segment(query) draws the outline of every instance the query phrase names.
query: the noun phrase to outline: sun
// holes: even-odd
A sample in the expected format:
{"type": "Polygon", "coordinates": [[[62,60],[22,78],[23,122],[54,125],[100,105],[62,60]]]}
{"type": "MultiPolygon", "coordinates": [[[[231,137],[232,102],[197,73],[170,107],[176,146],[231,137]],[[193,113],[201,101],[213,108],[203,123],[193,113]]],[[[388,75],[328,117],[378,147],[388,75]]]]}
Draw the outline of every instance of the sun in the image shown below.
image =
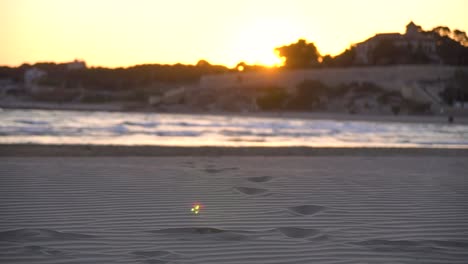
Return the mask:
{"type": "Polygon", "coordinates": [[[262,65],[271,67],[283,65],[283,59],[279,57],[275,51],[275,48],[297,41],[301,36],[300,31],[303,26],[294,25],[293,21],[287,21],[280,19],[259,19],[259,18],[253,21],[245,21],[239,24],[241,28],[237,38],[236,53],[239,58],[239,61],[243,61],[248,64],[262,65]]]}
{"type": "Polygon", "coordinates": [[[258,63],[255,64],[258,64],[270,67],[281,66],[283,65],[283,60],[274,52],[270,52],[272,53],[265,54],[261,54],[258,59],[258,63]]]}

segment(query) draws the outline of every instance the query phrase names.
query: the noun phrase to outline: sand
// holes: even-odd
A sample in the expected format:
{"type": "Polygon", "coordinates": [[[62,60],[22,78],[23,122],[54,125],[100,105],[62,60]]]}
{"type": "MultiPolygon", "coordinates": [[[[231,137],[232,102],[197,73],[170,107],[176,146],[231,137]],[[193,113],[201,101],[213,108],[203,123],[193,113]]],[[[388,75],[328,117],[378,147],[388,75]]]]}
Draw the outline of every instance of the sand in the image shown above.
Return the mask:
{"type": "Polygon", "coordinates": [[[468,156],[468,149],[461,149],[455,148],[451,149],[439,148],[333,148],[321,147],[323,148],[307,147],[182,147],[160,146],[123,146],[101,145],[53,145],[31,144],[0,144],[0,157],[5,156],[9,157],[13,156],[22,157],[58,157],[73,157],[82,156],[86,157],[119,156],[141,156],[145,157],[152,156],[157,157],[180,156],[212,156],[216,157],[221,156],[266,156],[270,157],[279,156],[384,156],[430,156],[453,157],[468,156]]]}
{"type": "Polygon", "coordinates": [[[0,263],[263,263],[468,263],[468,162],[467,155],[445,157],[437,154],[409,153],[402,155],[364,155],[353,153],[346,155],[328,155],[276,157],[272,156],[225,156],[119,157],[27,157],[0,157],[0,263]],[[195,201],[203,205],[197,216],[190,209],[195,201]]]}

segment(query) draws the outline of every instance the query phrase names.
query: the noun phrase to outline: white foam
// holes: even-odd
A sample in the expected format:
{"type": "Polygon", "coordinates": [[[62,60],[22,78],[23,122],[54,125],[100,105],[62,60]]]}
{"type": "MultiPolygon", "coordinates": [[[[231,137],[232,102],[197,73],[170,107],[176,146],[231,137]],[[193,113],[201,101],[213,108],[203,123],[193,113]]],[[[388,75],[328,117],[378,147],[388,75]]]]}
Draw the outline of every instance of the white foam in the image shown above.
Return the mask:
{"type": "Polygon", "coordinates": [[[468,148],[468,125],[423,124],[411,123],[352,121],[293,119],[223,116],[125,113],[57,111],[23,110],[5,110],[0,113],[0,143],[42,143],[45,137],[50,144],[55,139],[62,144],[100,144],[105,140],[106,144],[147,145],[163,145],[238,146],[301,146],[324,147],[330,146],[375,147],[433,147],[468,148]]]}

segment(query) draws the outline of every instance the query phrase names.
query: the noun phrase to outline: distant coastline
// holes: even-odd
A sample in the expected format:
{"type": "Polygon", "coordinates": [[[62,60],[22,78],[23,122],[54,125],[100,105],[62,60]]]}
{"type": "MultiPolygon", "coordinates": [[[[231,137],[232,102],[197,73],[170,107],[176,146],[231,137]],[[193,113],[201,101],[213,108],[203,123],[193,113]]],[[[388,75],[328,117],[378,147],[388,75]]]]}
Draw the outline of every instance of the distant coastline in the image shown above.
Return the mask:
{"type": "Polygon", "coordinates": [[[65,109],[99,111],[194,112],[198,113],[227,112],[241,113],[248,112],[321,112],[357,115],[431,115],[468,116],[468,39],[466,32],[441,26],[428,31],[410,21],[404,33],[380,33],[352,46],[341,54],[333,57],[321,54],[313,42],[301,39],[294,43],[275,48],[278,56],[284,59],[284,66],[271,68],[260,65],[250,65],[240,61],[234,69],[221,65],[213,65],[202,59],[194,65],[174,64],[148,64],[116,68],[88,67],[85,61],[79,60],[64,63],[44,62],[32,64],[24,64],[18,67],[0,67],[0,107],[15,108],[65,109]]]}

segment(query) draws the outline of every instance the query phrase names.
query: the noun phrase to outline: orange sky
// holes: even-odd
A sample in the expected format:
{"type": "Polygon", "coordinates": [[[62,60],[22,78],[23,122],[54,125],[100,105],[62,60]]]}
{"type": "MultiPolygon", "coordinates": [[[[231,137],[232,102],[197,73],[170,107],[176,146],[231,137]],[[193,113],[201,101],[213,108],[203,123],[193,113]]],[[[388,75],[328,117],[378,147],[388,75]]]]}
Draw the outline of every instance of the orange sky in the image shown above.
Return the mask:
{"type": "Polygon", "coordinates": [[[304,38],[315,43],[321,54],[339,54],[351,44],[362,41],[378,32],[403,32],[407,23],[412,20],[427,30],[442,24],[454,29],[468,30],[468,0],[447,0],[443,1],[429,0],[352,0],[290,0],[286,1],[266,0],[173,0],[169,1],[145,0],[0,0],[0,65],[16,66],[26,62],[50,61],[63,62],[77,58],[86,60],[88,65],[113,67],[149,63],[181,63],[194,64],[200,59],[206,59],[211,63],[232,66],[241,61],[270,65],[280,62],[272,50],[276,47],[294,42],[299,38],[304,38]]]}

